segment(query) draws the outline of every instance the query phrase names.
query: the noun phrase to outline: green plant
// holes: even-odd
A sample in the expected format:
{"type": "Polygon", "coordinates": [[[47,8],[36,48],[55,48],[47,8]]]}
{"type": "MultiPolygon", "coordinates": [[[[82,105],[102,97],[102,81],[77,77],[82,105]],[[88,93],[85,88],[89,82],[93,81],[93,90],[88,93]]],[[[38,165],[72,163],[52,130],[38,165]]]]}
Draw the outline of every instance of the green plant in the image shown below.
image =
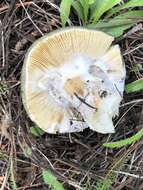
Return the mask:
{"type": "Polygon", "coordinates": [[[124,4],[122,0],[69,0],[71,1],[66,0],[62,0],[61,2],[60,9],[60,13],[62,24],[64,27],[67,21],[68,21],[71,9],[72,7],[76,13],[78,17],[81,21],[83,26],[96,29],[101,30],[115,37],[118,37],[122,35],[125,30],[130,28],[131,27],[136,23],[143,20],[143,11],[141,10],[131,10],[134,8],[138,6],[143,6],[143,0],[130,0],[124,4]]]}
{"type": "Polygon", "coordinates": [[[120,148],[124,146],[129,145],[139,140],[140,140],[143,135],[143,129],[140,130],[134,135],[130,137],[123,140],[115,141],[117,142],[112,142],[104,143],[103,146],[109,148],[120,148]]]}
{"type": "Polygon", "coordinates": [[[140,79],[126,85],[125,89],[127,93],[136,92],[142,90],[143,90],[143,78],[141,79],[140,79]]]}
{"type": "Polygon", "coordinates": [[[115,182],[116,176],[117,175],[112,173],[104,180],[98,180],[98,182],[96,184],[96,188],[94,189],[99,190],[108,190],[113,186],[111,185],[115,182]]]}
{"type": "Polygon", "coordinates": [[[36,126],[32,127],[29,128],[29,133],[30,133],[35,136],[38,137],[42,136],[45,132],[40,128],[36,126]]]}
{"type": "Polygon", "coordinates": [[[52,188],[52,190],[65,190],[62,184],[63,183],[60,183],[54,175],[48,170],[43,170],[42,173],[43,178],[44,182],[52,188]]]}

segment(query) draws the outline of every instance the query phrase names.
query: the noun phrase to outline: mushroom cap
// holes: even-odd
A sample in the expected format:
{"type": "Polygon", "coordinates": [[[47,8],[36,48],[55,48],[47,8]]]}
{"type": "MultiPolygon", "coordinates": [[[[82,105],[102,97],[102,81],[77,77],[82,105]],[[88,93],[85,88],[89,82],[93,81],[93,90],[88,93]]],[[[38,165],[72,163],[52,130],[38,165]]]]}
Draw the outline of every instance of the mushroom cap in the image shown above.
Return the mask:
{"type": "Polygon", "coordinates": [[[114,132],[114,128],[112,118],[116,115],[118,115],[119,105],[122,99],[124,89],[125,67],[121,55],[120,49],[118,45],[111,46],[114,38],[100,31],[86,29],[79,27],[70,27],[65,29],[57,30],[44,36],[36,41],[29,49],[25,57],[22,72],[21,79],[22,101],[29,116],[40,128],[49,133],[54,133],[79,132],[88,127],[100,133],[110,133],[114,132]]]}

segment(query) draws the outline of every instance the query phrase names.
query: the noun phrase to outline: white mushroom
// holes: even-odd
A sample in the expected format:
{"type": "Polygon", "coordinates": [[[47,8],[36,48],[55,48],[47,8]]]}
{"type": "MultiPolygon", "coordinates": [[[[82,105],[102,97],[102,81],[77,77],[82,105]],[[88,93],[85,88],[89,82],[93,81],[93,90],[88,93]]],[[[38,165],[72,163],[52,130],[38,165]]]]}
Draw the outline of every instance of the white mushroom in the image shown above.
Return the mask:
{"type": "Polygon", "coordinates": [[[71,27],[73,28],[62,29],[44,36],[35,42],[31,47],[26,55],[22,72],[21,89],[22,87],[22,98],[26,109],[30,117],[40,128],[49,133],[79,132],[88,127],[91,129],[101,133],[110,133],[114,132],[114,128],[112,118],[118,114],[120,101],[121,102],[124,89],[125,69],[120,50],[118,45],[110,46],[114,38],[102,32],[93,30],[85,29],[78,27],[71,27]]]}

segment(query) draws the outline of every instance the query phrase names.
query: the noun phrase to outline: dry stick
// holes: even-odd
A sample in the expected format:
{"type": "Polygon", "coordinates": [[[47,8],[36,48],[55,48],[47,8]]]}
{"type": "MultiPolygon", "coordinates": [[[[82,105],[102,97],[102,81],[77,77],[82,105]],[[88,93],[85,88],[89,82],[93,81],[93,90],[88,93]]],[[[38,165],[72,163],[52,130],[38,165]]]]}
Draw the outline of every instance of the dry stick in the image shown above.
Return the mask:
{"type": "Polygon", "coordinates": [[[22,1],[20,0],[19,0],[23,8],[24,9],[27,16],[32,23],[42,36],[45,35],[43,33],[35,23],[30,16],[22,1]]]}
{"type": "Polygon", "coordinates": [[[4,180],[0,188],[0,190],[5,190],[6,185],[8,181],[10,168],[12,156],[13,154],[13,142],[12,141],[10,146],[11,146],[10,150],[10,154],[8,160],[8,165],[6,169],[4,180]]]}
{"type": "Polygon", "coordinates": [[[51,0],[43,0],[43,1],[48,3],[50,6],[54,8],[60,12],[60,8],[53,3],[52,4],[51,0]]]}
{"type": "Polygon", "coordinates": [[[127,37],[130,36],[135,33],[139,31],[143,30],[143,24],[141,23],[140,23],[135,26],[125,34],[124,35],[123,37],[127,37]]]}
{"type": "MultiPolygon", "coordinates": [[[[10,6],[9,5],[5,5],[7,6],[0,7],[0,12],[3,11],[7,10],[7,8],[8,10],[10,6]]],[[[25,6],[27,6],[33,4],[33,2],[31,1],[29,2],[23,2],[24,7],[25,6]]],[[[22,7],[22,4],[20,3],[19,3],[15,5],[16,7],[17,8],[22,7]]]]}
{"type": "Polygon", "coordinates": [[[51,16],[53,15],[51,14],[48,12],[47,12],[36,4],[36,3],[33,2],[33,5],[38,9],[36,10],[40,12],[40,10],[42,14],[43,12],[46,16],[47,15],[55,21],[59,23],[60,24],[61,24],[56,18],[56,14],[55,16],[54,14],[55,18],[51,16]]]}
{"type": "Polygon", "coordinates": [[[115,127],[117,127],[117,126],[126,114],[137,104],[137,102],[135,103],[122,115],[116,124],[115,127]]]}
{"type": "Polygon", "coordinates": [[[126,172],[122,171],[117,171],[113,170],[114,173],[121,174],[128,176],[130,176],[134,178],[136,178],[143,179],[143,176],[138,175],[126,172]]]}
{"type": "Polygon", "coordinates": [[[133,100],[129,102],[121,104],[120,107],[128,106],[128,105],[136,103],[142,103],[143,101],[143,99],[136,99],[138,100],[133,100]]]}
{"type": "MultiPolygon", "coordinates": [[[[60,11],[59,7],[57,6],[53,3],[47,0],[43,0],[43,2],[47,3],[52,7],[59,11],[60,11]]],[[[34,1],[36,2],[30,1],[28,2],[23,2],[23,5],[26,6],[38,3],[42,2],[40,1],[36,1],[38,2],[34,1]]],[[[0,12],[4,11],[8,9],[9,9],[9,5],[4,5],[6,6],[1,7],[3,6],[0,7],[0,12]]],[[[16,6],[16,8],[22,7],[22,4],[20,3],[18,3],[14,6],[16,6]]]]}
{"type": "MultiPolygon", "coordinates": [[[[47,0],[44,0],[44,2],[50,4],[48,5],[52,5],[50,6],[54,8],[59,11],[60,11],[59,7],[54,4],[51,2],[47,0]]],[[[26,6],[36,3],[39,3],[41,1],[36,2],[31,1],[27,2],[23,2],[23,5],[26,6]]],[[[0,12],[3,11],[7,10],[8,8],[9,10],[9,5],[4,6],[0,7],[0,12]]],[[[18,3],[14,6],[16,6],[16,8],[22,7],[22,4],[20,3],[18,3]]]]}
{"type": "MultiPolygon", "coordinates": [[[[2,67],[6,66],[5,65],[5,49],[4,42],[4,38],[3,29],[1,32],[1,39],[2,53],[2,58],[3,56],[2,63],[2,67]]],[[[2,28],[2,23],[0,19],[0,28],[2,28]]]]}
{"type": "Polygon", "coordinates": [[[0,188],[0,190],[4,190],[9,176],[8,175],[8,169],[10,168],[7,168],[7,171],[6,171],[4,179],[2,184],[0,188]]]}
{"type": "Polygon", "coordinates": [[[141,43],[141,44],[134,48],[125,52],[123,55],[124,56],[130,54],[135,51],[138,50],[138,49],[143,47],[143,43],[141,43]]]}

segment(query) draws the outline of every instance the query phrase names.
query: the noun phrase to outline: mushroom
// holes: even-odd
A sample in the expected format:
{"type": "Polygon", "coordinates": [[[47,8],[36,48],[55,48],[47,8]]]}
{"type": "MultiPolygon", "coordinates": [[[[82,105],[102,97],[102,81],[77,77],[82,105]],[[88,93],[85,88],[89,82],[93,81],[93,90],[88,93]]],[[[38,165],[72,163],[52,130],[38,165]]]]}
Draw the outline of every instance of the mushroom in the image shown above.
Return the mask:
{"type": "Polygon", "coordinates": [[[70,28],[61,29],[46,35],[35,42],[30,48],[25,58],[22,71],[21,84],[23,103],[28,114],[32,121],[33,121],[41,128],[48,133],[66,133],[83,131],[84,129],[88,127],[93,130],[105,134],[115,132],[112,120],[119,113],[119,106],[123,96],[125,75],[126,73],[119,46],[115,45],[111,46],[114,38],[100,31],[93,30],[80,27],[68,27],[70,28]]]}

